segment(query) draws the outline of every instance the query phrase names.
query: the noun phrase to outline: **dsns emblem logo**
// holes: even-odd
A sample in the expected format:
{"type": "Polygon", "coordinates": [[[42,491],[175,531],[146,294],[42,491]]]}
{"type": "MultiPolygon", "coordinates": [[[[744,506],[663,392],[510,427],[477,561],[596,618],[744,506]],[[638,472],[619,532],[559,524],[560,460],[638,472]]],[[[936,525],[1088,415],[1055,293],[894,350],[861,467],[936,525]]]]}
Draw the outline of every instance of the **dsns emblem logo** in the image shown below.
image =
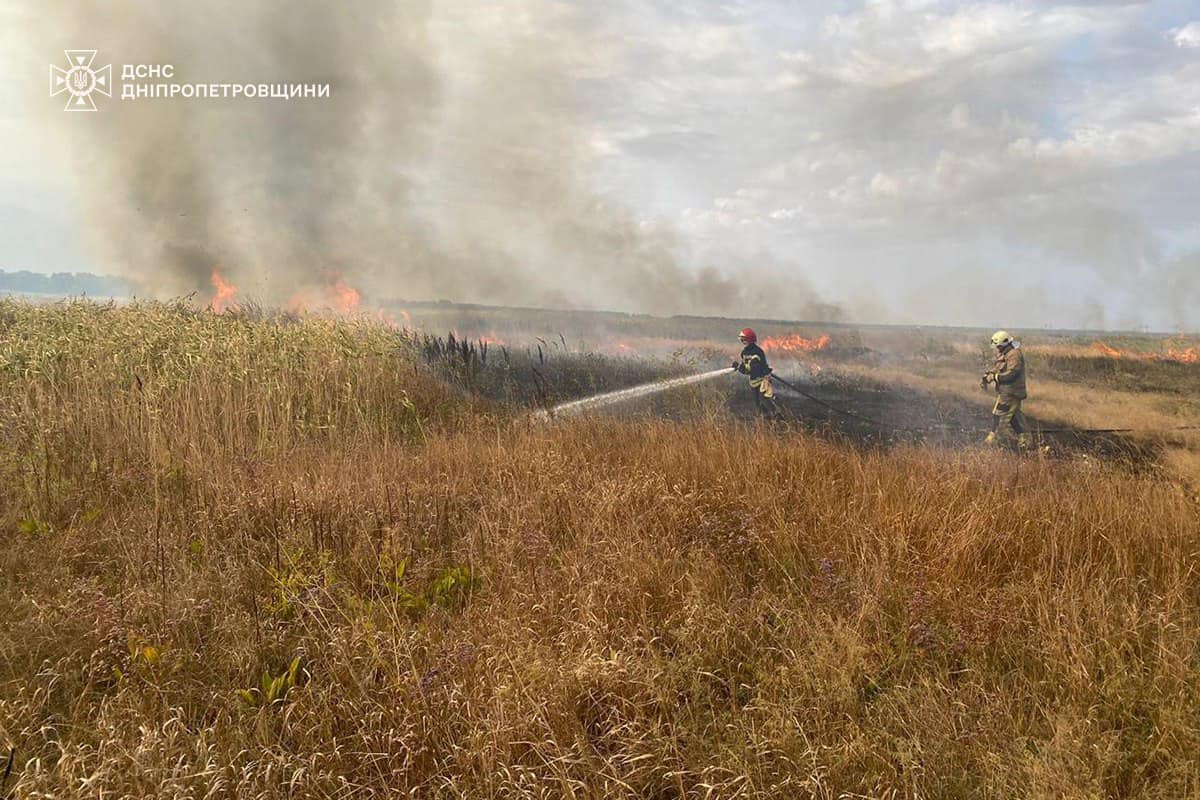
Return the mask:
{"type": "Polygon", "coordinates": [[[64,69],[54,65],[50,65],[50,96],[54,97],[64,92],[68,93],[65,111],[93,111],[98,110],[91,94],[95,92],[111,98],[112,70],[111,64],[94,70],[92,64],[97,54],[97,50],[65,50],[68,66],[64,69]]]}

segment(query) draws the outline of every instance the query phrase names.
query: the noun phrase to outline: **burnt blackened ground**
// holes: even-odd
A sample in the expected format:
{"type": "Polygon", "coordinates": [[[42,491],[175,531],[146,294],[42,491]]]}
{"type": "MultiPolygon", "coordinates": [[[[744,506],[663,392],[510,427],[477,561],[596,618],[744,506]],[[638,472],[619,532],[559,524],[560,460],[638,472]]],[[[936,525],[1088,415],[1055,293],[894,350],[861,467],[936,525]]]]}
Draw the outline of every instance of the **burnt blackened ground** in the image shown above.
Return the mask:
{"type": "MultiPolygon", "coordinates": [[[[784,418],[776,424],[800,426],[808,430],[869,446],[888,446],[925,443],[954,448],[980,445],[991,426],[990,405],[976,404],[956,396],[931,394],[906,386],[882,384],[852,376],[825,374],[816,378],[792,378],[784,373],[783,378],[811,397],[805,397],[776,382],[777,402],[784,418]]],[[[1025,415],[1037,447],[1048,447],[1051,454],[1064,456],[1084,454],[1109,460],[1122,461],[1136,467],[1150,465],[1159,457],[1159,447],[1131,440],[1119,434],[1088,432],[1025,415]]],[[[753,393],[743,379],[728,392],[726,406],[737,417],[753,421],[756,417],[753,393]]]]}
{"type": "MultiPolygon", "coordinates": [[[[900,444],[931,444],[955,449],[980,445],[990,428],[992,395],[982,393],[979,404],[950,394],[937,394],[838,372],[835,367],[815,375],[780,370],[778,375],[801,390],[807,397],[777,383],[777,401],[783,417],[774,424],[803,429],[869,447],[888,447],[900,444]]],[[[705,366],[662,359],[627,358],[569,351],[565,342],[542,342],[519,351],[478,341],[456,339],[453,335],[445,338],[425,336],[415,343],[427,364],[449,382],[474,395],[510,406],[538,408],[693,372],[705,366]]],[[[1056,456],[1088,455],[1141,468],[1158,462],[1161,447],[1118,434],[1085,431],[1026,415],[1037,446],[1056,456]]],[[[726,409],[739,419],[756,420],[754,396],[744,376],[731,374],[728,380],[663,393],[613,407],[614,413],[644,413],[668,419],[686,419],[707,408],[708,398],[723,396],[726,409]]],[[[827,361],[873,362],[882,355],[862,348],[852,352],[843,349],[830,353],[827,361]]],[[[711,367],[724,363],[714,358],[711,367]]]]}

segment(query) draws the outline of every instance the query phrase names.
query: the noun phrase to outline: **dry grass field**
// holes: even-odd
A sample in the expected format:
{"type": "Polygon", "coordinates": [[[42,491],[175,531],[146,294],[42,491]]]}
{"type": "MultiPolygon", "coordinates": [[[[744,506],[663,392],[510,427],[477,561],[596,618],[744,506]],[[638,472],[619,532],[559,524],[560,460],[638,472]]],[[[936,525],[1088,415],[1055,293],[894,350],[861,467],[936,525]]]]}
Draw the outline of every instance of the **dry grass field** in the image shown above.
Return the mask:
{"type": "MultiPolygon", "coordinates": [[[[524,408],[681,371],[687,360],[629,361],[534,346],[456,346],[366,320],[197,312],[180,305],[0,304],[0,771],[0,798],[548,797],[724,798],[1193,797],[1200,788],[1200,501],[1168,462],[1194,451],[1182,433],[1147,469],[1067,451],[1050,457],[910,440],[876,444],[788,422],[773,426],[740,419],[739,389],[675,398],[689,413],[612,415],[534,423],[524,408]]],[[[928,346],[836,330],[821,371],[804,371],[814,392],[865,378],[943,399],[972,389],[979,353],[957,332],[928,346]]],[[[1037,417],[1078,425],[1111,419],[1129,402],[1150,422],[1189,420],[1197,409],[1186,387],[1197,373],[1165,365],[1180,385],[1103,387],[1086,356],[1065,345],[1058,362],[1033,363],[1037,417]]],[[[662,337],[725,342],[727,321],[662,337]]],[[[1152,380],[1133,358],[1112,380],[1152,380]]],[[[959,399],[985,414],[986,399],[977,389],[959,399]]]]}

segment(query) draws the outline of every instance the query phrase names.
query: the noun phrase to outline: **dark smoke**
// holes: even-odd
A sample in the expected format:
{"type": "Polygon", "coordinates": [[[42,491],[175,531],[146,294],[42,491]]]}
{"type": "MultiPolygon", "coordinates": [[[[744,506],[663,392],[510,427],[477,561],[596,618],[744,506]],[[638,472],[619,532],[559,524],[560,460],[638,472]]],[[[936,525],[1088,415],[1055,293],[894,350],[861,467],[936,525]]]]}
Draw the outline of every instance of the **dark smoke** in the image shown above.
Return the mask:
{"type": "Polygon", "coordinates": [[[273,304],[339,275],[374,298],[444,298],[485,303],[610,308],[644,312],[836,317],[799,277],[768,287],[748,279],[749,270],[685,269],[686,247],[667,226],[645,226],[627,209],[596,192],[590,149],[595,127],[579,81],[604,70],[585,55],[603,51],[603,36],[586,11],[535,0],[504,7],[362,0],[351,3],[298,1],[125,4],[59,1],[48,5],[35,40],[50,59],[65,46],[99,48],[101,63],[171,63],[179,83],[330,83],[328,100],[113,100],[84,122],[71,115],[48,116],[77,161],[90,233],[102,258],[154,295],[211,294],[210,273],[217,267],[245,294],[273,304]]]}

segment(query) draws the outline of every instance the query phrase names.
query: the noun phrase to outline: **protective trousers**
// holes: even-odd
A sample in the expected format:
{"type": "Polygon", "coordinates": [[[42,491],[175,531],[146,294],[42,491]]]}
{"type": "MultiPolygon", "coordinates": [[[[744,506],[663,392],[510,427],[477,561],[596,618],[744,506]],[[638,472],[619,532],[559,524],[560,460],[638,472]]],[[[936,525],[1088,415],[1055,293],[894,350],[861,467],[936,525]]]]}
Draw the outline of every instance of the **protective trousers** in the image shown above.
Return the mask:
{"type": "Polygon", "coordinates": [[[1015,434],[1017,439],[1018,446],[1022,448],[1028,447],[1031,441],[1025,418],[1021,410],[1022,400],[1015,398],[999,396],[993,408],[993,437],[988,438],[993,440],[998,437],[1007,439],[1015,434]]]}

